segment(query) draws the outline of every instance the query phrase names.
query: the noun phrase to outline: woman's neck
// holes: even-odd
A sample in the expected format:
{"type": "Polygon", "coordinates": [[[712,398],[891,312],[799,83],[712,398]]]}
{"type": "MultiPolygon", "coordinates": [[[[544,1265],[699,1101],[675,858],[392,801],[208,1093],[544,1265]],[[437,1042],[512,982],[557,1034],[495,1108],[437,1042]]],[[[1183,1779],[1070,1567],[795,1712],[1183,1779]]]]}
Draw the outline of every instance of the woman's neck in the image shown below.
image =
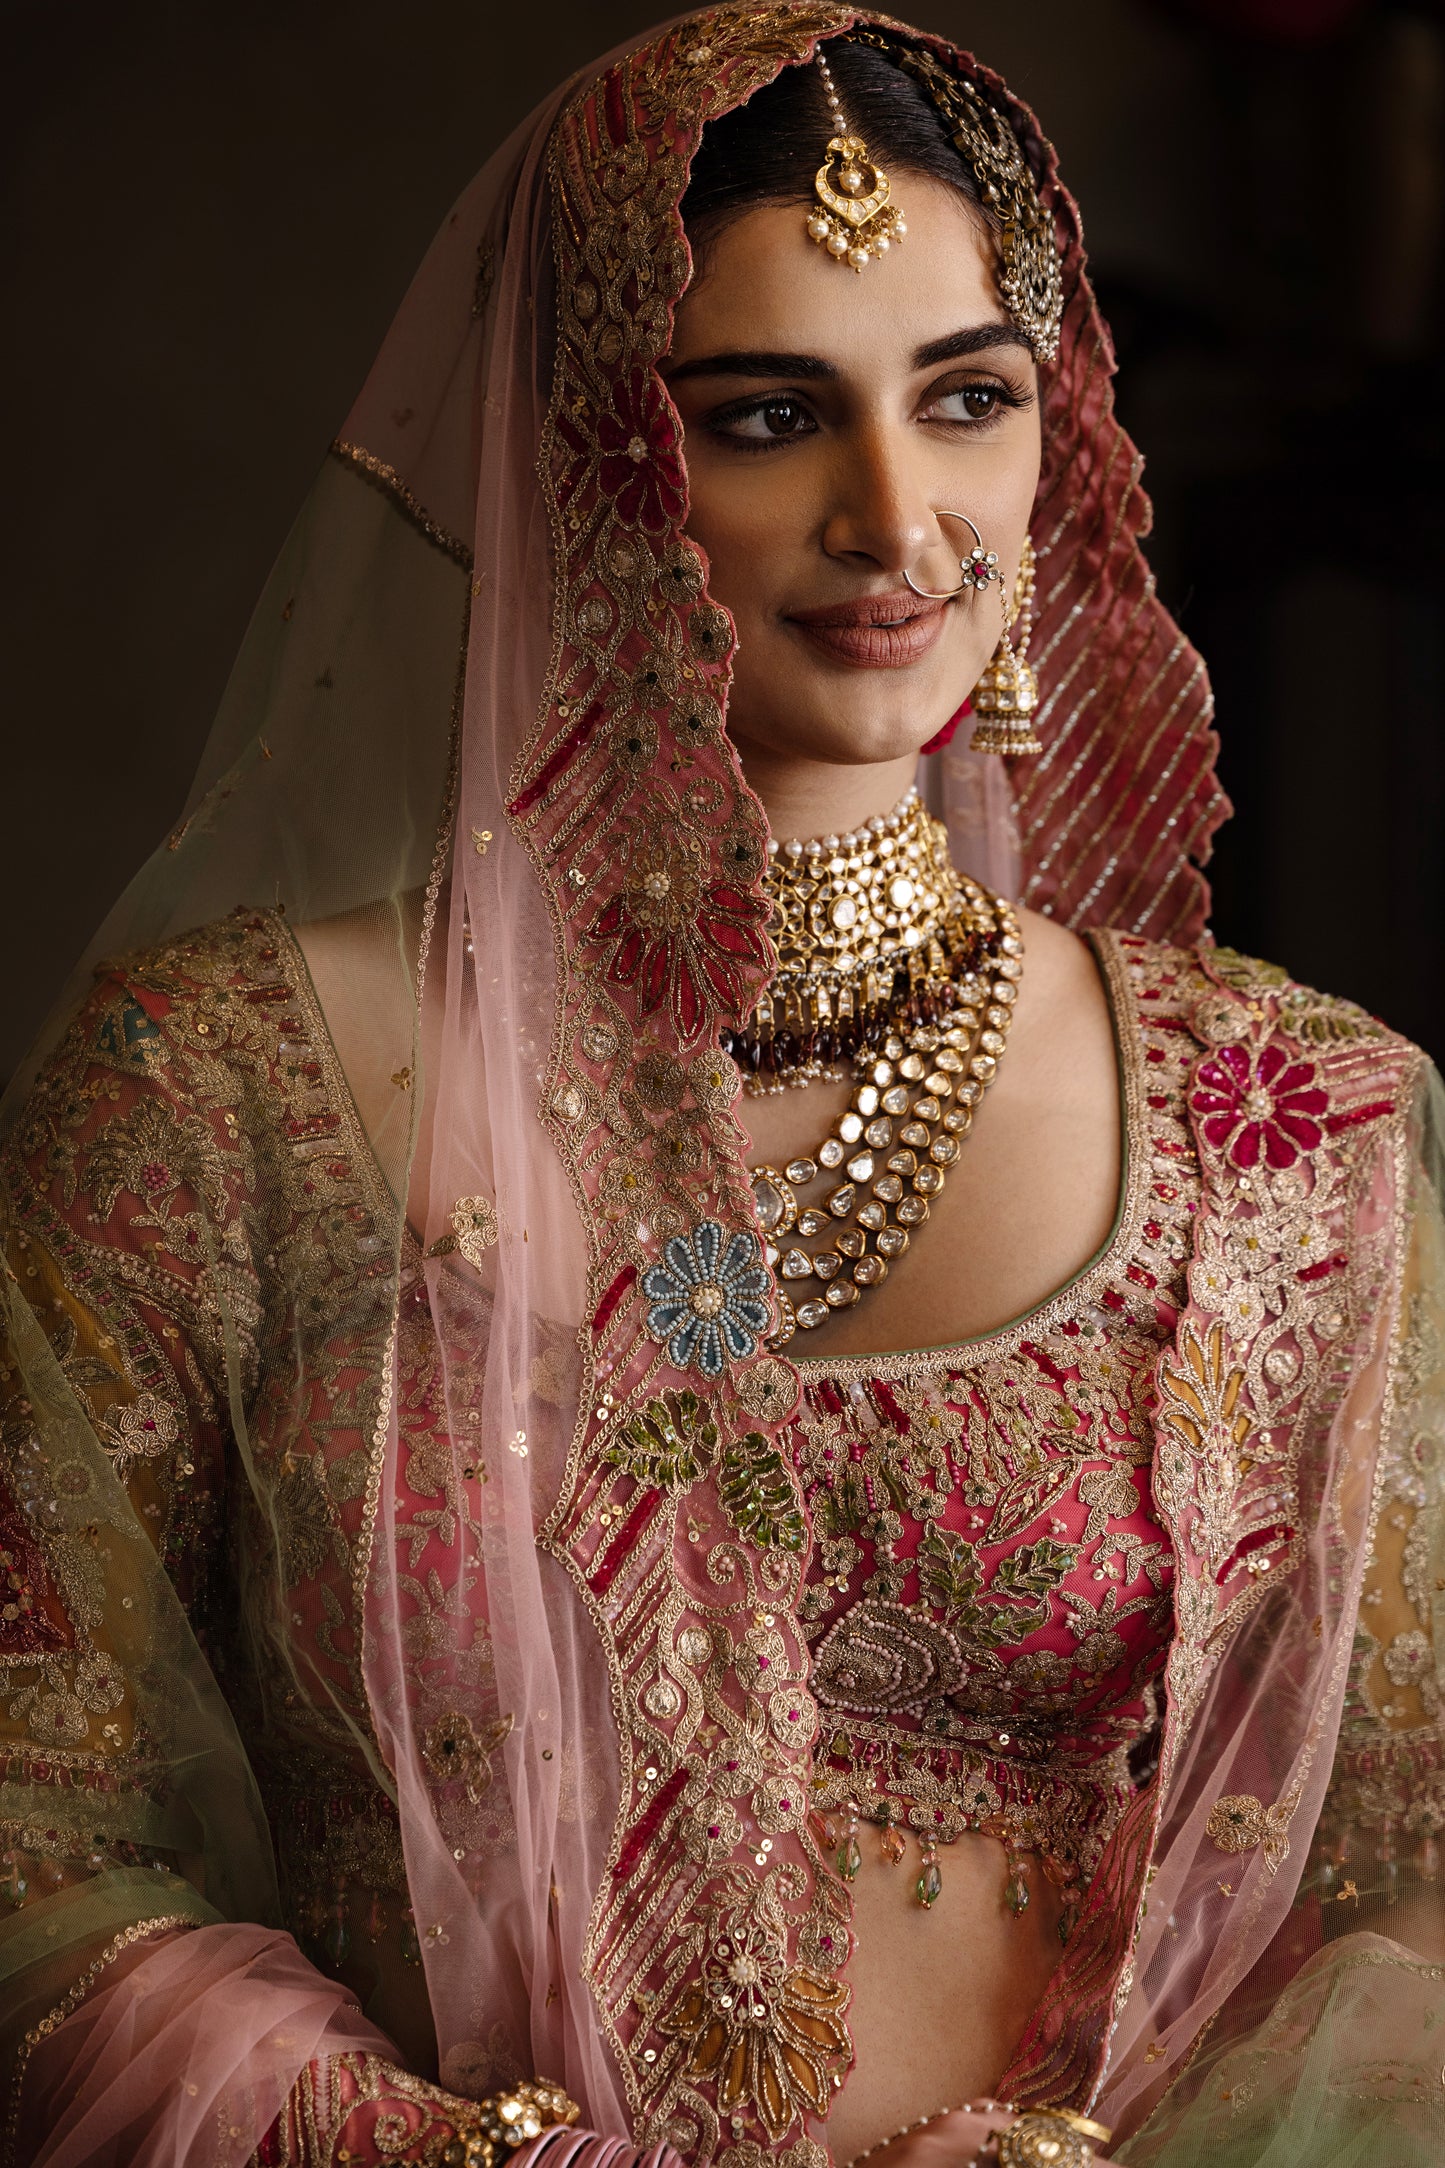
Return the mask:
{"type": "Polygon", "coordinates": [[[763,804],[773,837],[802,839],[859,829],[873,816],[890,812],[915,780],[917,761],[913,753],[892,761],[846,766],[771,754],[764,748],[745,744],[739,748],[746,780],[763,804]]]}

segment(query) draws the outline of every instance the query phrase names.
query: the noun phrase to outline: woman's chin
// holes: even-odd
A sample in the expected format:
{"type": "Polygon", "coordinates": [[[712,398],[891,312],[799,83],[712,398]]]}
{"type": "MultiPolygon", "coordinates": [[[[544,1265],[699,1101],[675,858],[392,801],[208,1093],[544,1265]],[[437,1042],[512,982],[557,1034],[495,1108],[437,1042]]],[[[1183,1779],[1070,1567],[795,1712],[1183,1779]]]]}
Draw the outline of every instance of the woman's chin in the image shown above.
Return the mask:
{"type": "Polygon", "coordinates": [[[833,767],[872,767],[886,761],[903,761],[923,748],[957,710],[963,695],[950,685],[897,685],[888,688],[888,698],[846,698],[851,687],[799,685],[796,693],[784,675],[768,686],[766,700],[749,700],[745,683],[734,683],[728,709],[728,730],[741,750],[755,748],[771,761],[822,761],[833,767]]]}
{"type": "Polygon", "coordinates": [[[745,666],[735,677],[728,708],[728,729],[741,749],[755,748],[774,761],[812,762],[849,767],[894,762],[916,755],[958,710],[967,689],[959,690],[958,658],[930,657],[923,667],[870,671],[853,668],[799,669],[797,656],[789,652],[764,656],[759,642],[750,654],[744,637],[745,666]]]}
{"type": "Polygon", "coordinates": [[[772,760],[853,767],[885,764],[915,757],[949,718],[952,706],[937,714],[930,708],[897,719],[851,718],[834,714],[810,727],[800,727],[796,714],[772,728],[765,723],[753,730],[729,717],[729,727],[744,756],[754,747],[772,760]]]}

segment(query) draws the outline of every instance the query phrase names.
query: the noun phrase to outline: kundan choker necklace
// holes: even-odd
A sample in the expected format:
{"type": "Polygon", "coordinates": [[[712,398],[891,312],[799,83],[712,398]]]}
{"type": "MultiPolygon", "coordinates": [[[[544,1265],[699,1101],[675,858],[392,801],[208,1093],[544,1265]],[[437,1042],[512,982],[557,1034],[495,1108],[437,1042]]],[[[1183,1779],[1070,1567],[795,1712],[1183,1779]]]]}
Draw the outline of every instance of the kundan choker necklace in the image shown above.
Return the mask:
{"type": "Polygon", "coordinates": [[[853,1058],[852,1099],[814,1154],[752,1169],[753,1192],[778,1293],[780,1324],[769,1344],[779,1347],[879,1285],[928,1217],[1003,1055],[1023,968],[1023,944],[1013,908],[953,870],[943,833],[911,791],[893,815],[849,836],[773,846],[767,877],[781,967],[767,997],[729,1047],[754,1091],[809,1081],[842,1056],[853,1058]]]}
{"type": "Polygon", "coordinates": [[[910,789],[891,815],[875,817],[852,834],[770,844],[764,887],[772,908],[769,930],[780,964],[767,992],[741,1031],[722,1033],[722,1045],[742,1069],[745,1089],[756,1095],[847,1073],[840,1067],[908,1025],[938,1023],[964,979],[971,982],[999,950],[1001,906],[952,868],[945,833],[910,789]]]}

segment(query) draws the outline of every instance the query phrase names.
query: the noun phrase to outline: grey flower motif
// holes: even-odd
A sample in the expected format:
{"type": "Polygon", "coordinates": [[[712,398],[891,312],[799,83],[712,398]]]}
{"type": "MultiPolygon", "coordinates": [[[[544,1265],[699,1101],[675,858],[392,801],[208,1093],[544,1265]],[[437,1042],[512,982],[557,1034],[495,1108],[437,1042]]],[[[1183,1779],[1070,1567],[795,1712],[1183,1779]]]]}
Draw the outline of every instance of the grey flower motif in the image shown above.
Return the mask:
{"type": "Polygon", "coordinates": [[[1439,1706],[1439,1689],[1435,1673],[1434,1647],[1429,1637],[1416,1627],[1396,1635],[1382,1655],[1383,1667],[1392,1684],[1398,1687],[1417,1686],[1426,1712],[1434,1716],[1439,1706]]]}
{"type": "Polygon", "coordinates": [[[759,1261],[758,1239],[752,1232],[734,1232],[723,1253],[725,1230],[717,1221],[704,1220],[687,1235],[676,1235],[666,1244],[665,1261],[650,1268],[642,1285],[652,1304],[648,1319],[648,1332],[667,1347],[668,1359],[679,1369],[695,1367],[710,1379],[720,1375],[729,1359],[737,1361],[751,1357],[769,1321],[769,1276],[759,1261]]]}

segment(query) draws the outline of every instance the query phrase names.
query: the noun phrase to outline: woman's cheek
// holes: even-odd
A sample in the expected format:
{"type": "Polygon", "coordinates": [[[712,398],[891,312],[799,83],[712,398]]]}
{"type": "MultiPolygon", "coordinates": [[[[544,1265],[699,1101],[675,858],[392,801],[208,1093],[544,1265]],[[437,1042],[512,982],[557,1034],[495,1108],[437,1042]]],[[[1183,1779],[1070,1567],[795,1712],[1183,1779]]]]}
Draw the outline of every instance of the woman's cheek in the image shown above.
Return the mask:
{"type": "Polygon", "coordinates": [[[711,474],[708,461],[701,460],[692,487],[687,530],[706,552],[711,568],[710,593],[735,612],[750,600],[784,584],[786,564],[795,552],[795,531],[799,523],[798,490],[783,477],[711,474]]]}

